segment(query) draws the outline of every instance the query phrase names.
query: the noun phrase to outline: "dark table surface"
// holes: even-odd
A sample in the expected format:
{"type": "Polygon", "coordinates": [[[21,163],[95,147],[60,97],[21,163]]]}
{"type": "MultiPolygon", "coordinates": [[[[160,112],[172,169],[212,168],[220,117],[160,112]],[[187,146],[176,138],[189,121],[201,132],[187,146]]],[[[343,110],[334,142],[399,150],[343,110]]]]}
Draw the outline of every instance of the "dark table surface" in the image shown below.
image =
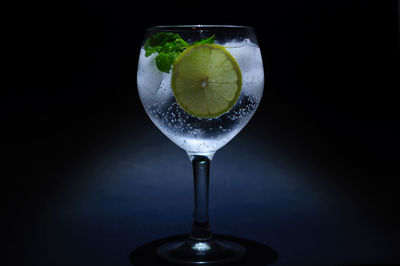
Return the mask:
{"type": "MultiPolygon", "coordinates": [[[[7,187],[3,187],[9,208],[5,219],[6,227],[7,259],[15,265],[119,265],[129,265],[129,255],[135,248],[157,239],[189,232],[193,207],[192,168],[186,153],[166,138],[143,113],[143,119],[131,120],[129,112],[115,111],[102,116],[71,110],[68,114],[44,117],[33,120],[37,127],[58,118],[51,128],[44,126],[25,139],[22,126],[20,135],[14,136],[18,141],[9,156],[15,160],[9,165],[13,179],[7,187]],[[67,121],[65,117],[77,119],[67,121]]],[[[393,180],[387,177],[392,173],[387,162],[379,177],[375,171],[384,164],[373,165],[378,159],[369,160],[365,157],[353,158],[352,168],[345,164],[334,165],[342,160],[328,159],[335,164],[326,164],[326,153],[308,152],[311,147],[304,144],[290,145],[293,134],[279,134],[271,118],[269,130],[258,131],[257,125],[263,117],[257,115],[237,137],[215,154],[211,167],[210,202],[210,217],[213,231],[219,234],[230,235],[256,241],[272,248],[279,254],[275,265],[351,265],[373,263],[399,263],[399,233],[396,196],[387,194],[395,191],[393,180]],[[382,179],[392,183],[382,184],[382,179]]],[[[344,154],[341,158],[350,159],[344,154]]]]}

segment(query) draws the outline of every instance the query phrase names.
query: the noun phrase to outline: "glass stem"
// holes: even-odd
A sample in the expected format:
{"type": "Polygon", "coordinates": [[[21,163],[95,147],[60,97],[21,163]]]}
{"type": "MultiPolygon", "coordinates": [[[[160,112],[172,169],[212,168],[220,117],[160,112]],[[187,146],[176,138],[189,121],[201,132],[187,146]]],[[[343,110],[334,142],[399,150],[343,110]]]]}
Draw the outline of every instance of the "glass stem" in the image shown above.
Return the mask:
{"type": "Polygon", "coordinates": [[[206,241],[212,239],[212,235],[209,222],[208,209],[209,187],[209,175],[210,159],[205,156],[194,155],[192,161],[193,170],[194,178],[194,209],[193,224],[190,236],[191,239],[196,240],[206,241]]]}

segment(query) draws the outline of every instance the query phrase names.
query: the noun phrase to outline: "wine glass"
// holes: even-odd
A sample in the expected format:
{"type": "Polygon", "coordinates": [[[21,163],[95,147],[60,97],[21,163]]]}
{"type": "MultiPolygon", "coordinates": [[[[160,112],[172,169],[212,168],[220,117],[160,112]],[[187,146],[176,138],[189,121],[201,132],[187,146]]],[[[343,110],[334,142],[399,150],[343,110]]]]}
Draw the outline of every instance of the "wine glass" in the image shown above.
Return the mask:
{"type": "Polygon", "coordinates": [[[147,29],[139,58],[137,77],[139,96],[148,115],[155,125],[173,142],[186,151],[192,163],[194,176],[194,212],[192,229],[187,239],[180,241],[173,241],[159,246],[155,252],[161,259],[176,264],[224,264],[240,260],[246,253],[246,248],[238,243],[215,238],[210,229],[208,209],[209,166],[215,152],[231,140],[246,125],[253,115],[261,99],[264,85],[264,74],[261,54],[253,28],[245,26],[219,25],[178,25],[176,26],[157,26],[147,29]]]}

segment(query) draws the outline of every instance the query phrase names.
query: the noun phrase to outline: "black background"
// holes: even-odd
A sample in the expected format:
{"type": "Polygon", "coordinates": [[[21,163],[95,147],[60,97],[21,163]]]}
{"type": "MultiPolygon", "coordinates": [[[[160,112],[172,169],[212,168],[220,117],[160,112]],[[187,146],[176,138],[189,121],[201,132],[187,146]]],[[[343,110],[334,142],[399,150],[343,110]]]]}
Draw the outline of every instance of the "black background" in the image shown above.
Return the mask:
{"type": "MultiPolygon", "coordinates": [[[[169,154],[178,149],[172,144],[163,148],[143,141],[143,136],[150,135],[160,143],[169,141],[151,123],[141,106],[136,87],[136,73],[138,54],[146,28],[155,25],[190,24],[228,24],[254,26],[263,56],[266,81],[262,102],[252,120],[232,144],[251,143],[269,151],[270,155],[260,153],[256,160],[266,164],[271,153],[300,168],[312,165],[327,174],[325,183],[339,191],[345,191],[372,216],[379,220],[379,226],[391,229],[393,248],[399,243],[398,219],[399,199],[397,180],[399,176],[399,81],[399,33],[398,6],[396,1],[273,1],[218,2],[214,1],[178,2],[94,1],[70,1],[15,3],[4,7],[2,42],[3,84],[1,102],[3,121],[3,146],[2,197],[7,261],[29,265],[51,260],[51,255],[29,254],[30,246],[43,244],[47,239],[35,237],[42,228],[39,224],[38,217],[57,208],[67,188],[74,187],[77,181],[72,173],[86,171],[87,162],[101,151],[115,147],[129,147],[131,152],[154,148],[153,159],[159,153],[169,154]]],[[[400,262],[399,255],[382,255],[380,263],[400,262]]],[[[75,264],[66,262],[60,265],[90,265],[95,261],[74,259],[75,264]]],[[[187,163],[184,153],[179,153],[181,164],[187,163]]],[[[309,181],[318,177],[308,176],[309,181]]],[[[146,202],[150,209],[153,203],[146,202]]]]}

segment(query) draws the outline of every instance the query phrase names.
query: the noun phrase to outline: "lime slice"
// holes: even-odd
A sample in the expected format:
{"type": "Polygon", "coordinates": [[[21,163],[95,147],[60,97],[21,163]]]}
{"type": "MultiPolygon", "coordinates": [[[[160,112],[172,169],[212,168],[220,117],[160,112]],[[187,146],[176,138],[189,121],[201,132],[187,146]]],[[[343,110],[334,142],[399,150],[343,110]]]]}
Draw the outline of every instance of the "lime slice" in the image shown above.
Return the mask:
{"type": "Polygon", "coordinates": [[[225,113],[231,109],[238,100],[241,90],[242,80],[241,71],[236,61],[225,48],[219,45],[209,44],[199,44],[186,49],[176,60],[173,66],[171,84],[173,92],[178,103],[185,111],[194,116],[202,118],[213,118],[225,113]]]}

